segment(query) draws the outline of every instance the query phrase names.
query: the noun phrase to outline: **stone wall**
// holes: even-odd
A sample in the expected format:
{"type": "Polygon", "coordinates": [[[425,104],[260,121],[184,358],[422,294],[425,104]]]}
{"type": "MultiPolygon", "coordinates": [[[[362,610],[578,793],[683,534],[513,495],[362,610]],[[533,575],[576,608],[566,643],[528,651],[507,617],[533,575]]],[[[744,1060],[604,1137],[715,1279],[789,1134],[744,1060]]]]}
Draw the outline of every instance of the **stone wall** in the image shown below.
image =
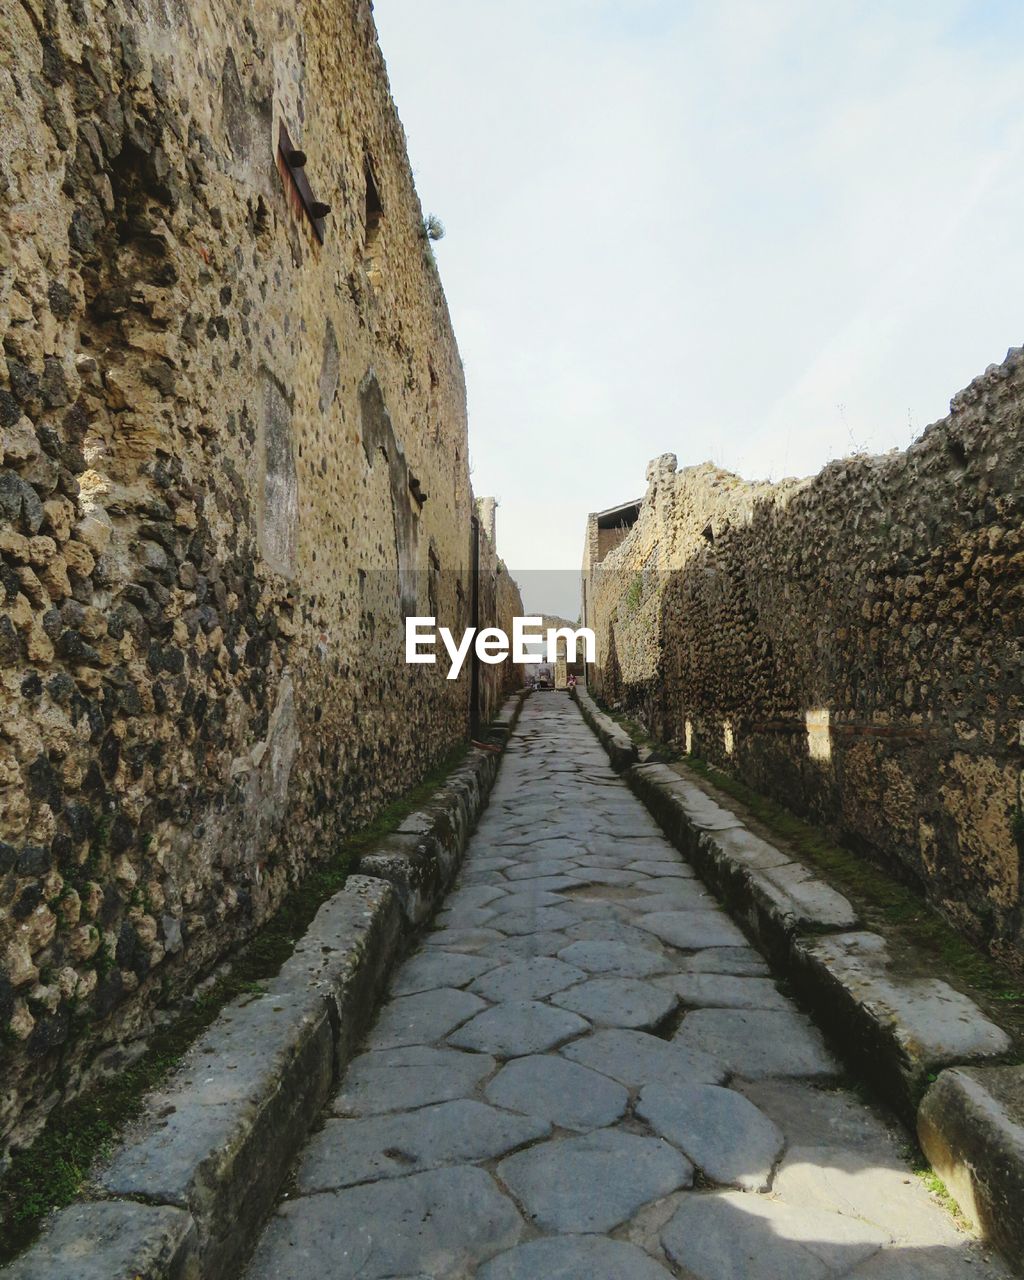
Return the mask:
{"type": "Polygon", "coordinates": [[[272,912],[288,885],[435,763],[469,728],[469,678],[447,683],[440,669],[403,664],[403,614],[435,608],[444,623],[465,626],[472,553],[464,379],[367,1],[201,0],[26,0],[3,7],[0,64],[0,398],[1,460],[0,759],[0,1151],[31,1133],[55,1099],[136,1049],[157,1001],[171,998],[272,912]],[[281,154],[282,125],[306,158],[281,154]]]}
{"type": "MultiPolygon", "coordinates": [[[[488,497],[477,499],[475,505],[480,542],[479,551],[480,572],[478,582],[480,627],[495,626],[511,637],[514,617],[523,615],[524,609],[520,589],[497,552],[496,517],[496,499],[488,497]]],[[[498,715],[508,695],[523,685],[523,668],[509,661],[500,663],[478,663],[479,685],[478,720],[483,727],[498,715]]]]}
{"type": "Polygon", "coordinates": [[[618,547],[600,558],[593,516],[587,531],[584,577],[587,622],[598,634],[598,664],[590,679],[598,692],[640,718],[657,735],[729,769],[749,783],[836,831],[852,847],[879,858],[921,886],[953,921],[1016,966],[1022,964],[1021,867],[1024,838],[1019,796],[1024,755],[1024,353],[1016,349],[953,399],[949,417],[933,425],[907,451],[835,461],[813,479],[753,485],[708,464],[678,471],[672,454],[653,461],[639,519],[618,547]]]}

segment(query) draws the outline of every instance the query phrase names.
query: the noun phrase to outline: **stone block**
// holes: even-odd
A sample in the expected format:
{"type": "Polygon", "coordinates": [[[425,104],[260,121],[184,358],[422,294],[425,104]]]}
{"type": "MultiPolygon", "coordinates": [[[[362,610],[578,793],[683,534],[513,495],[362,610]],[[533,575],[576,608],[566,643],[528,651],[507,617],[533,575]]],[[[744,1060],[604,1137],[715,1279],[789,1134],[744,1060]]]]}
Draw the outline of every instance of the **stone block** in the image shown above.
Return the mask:
{"type": "Polygon", "coordinates": [[[798,939],[793,948],[792,979],[822,1024],[908,1122],[912,1123],[917,1104],[930,1076],[948,1066],[995,1060],[1010,1049],[1009,1036],[990,1021],[969,998],[939,979],[913,976],[891,959],[885,940],[873,933],[856,932],[815,939],[798,939]]]}
{"type": "Polygon", "coordinates": [[[188,1212],[165,1205],[152,1205],[117,1200],[73,1204],[50,1218],[37,1244],[3,1271],[8,1280],[199,1280],[196,1228],[188,1212]]]}
{"type": "Polygon", "coordinates": [[[1017,1269],[1024,1271],[1024,1088],[1024,1066],[954,1068],[943,1071],[924,1096],[918,1109],[917,1130],[923,1151],[960,1206],[986,1239],[995,1244],[1017,1269]]]}

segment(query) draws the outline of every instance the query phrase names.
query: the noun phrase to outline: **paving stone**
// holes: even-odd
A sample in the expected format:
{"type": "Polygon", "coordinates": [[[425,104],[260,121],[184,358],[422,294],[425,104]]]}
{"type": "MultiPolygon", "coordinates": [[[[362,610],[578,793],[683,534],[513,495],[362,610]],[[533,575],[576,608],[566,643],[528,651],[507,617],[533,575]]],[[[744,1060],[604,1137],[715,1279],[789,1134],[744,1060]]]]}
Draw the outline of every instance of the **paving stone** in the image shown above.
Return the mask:
{"type": "Polygon", "coordinates": [[[446,907],[462,906],[473,907],[484,907],[499,900],[505,896],[505,891],[496,887],[483,885],[477,885],[458,888],[451,893],[444,903],[446,907]]]}
{"type": "Polygon", "coordinates": [[[819,1280],[826,1276],[842,1274],[877,1251],[886,1241],[885,1234],[868,1225],[839,1215],[799,1209],[776,1200],[735,1191],[727,1191],[687,1197],[662,1232],[661,1239],[670,1260],[697,1280],[819,1280]]]}
{"type": "Polygon", "coordinates": [[[979,1245],[962,1238],[956,1247],[884,1248],[846,1274],[843,1280],[1011,1280],[1011,1273],[979,1245]]]}
{"type": "Polygon", "coordinates": [[[704,1085],[691,1086],[652,1084],[642,1089],[635,1113],[676,1146],[713,1182],[752,1191],[765,1191],[769,1187],[772,1170],[785,1145],[785,1137],[781,1130],[744,1096],[729,1089],[704,1085]]]}
{"type": "Polygon", "coordinates": [[[516,960],[539,956],[553,957],[566,946],[570,939],[566,932],[545,931],[544,932],[502,937],[498,942],[491,944],[477,954],[501,964],[506,964],[516,960]]]}
{"type": "Polygon", "coordinates": [[[602,1026],[650,1030],[665,1020],[677,1006],[679,1000],[673,993],[650,983],[628,978],[593,978],[554,995],[551,1002],[581,1015],[596,1025],[602,1026]]]}
{"type": "Polygon", "coordinates": [[[439,951],[431,948],[412,957],[399,969],[391,988],[391,997],[407,996],[441,987],[462,987],[495,966],[495,962],[478,955],[439,951]]]}
{"type": "Polygon", "coordinates": [[[710,947],[679,959],[679,969],[690,972],[704,972],[745,976],[769,976],[770,970],[762,956],[751,947],[710,947]]]}
{"type": "Polygon", "coordinates": [[[267,1226],[248,1273],[250,1280],[383,1280],[390,1277],[459,1276],[470,1273],[482,1262],[515,1244],[522,1236],[523,1221],[508,1198],[499,1191],[490,1175],[476,1167],[453,1167],[285,1201],[267,1226]]]}
{"type": "Polygon", "coordinates": [[[313,1136],[297,1173],[297,1186],[300,1194],[344,1187],[384,1178],[400,1177],[445,1165],[468,1163],[498,1157],[524,1144],[549,1135],[551,1124],[536,1112],[514,1115],[474,1100],[462,1099],[404,1112],[354,1119],[328,1120],[323,1129],[313,1136]]]}
{"type": "Polygon", "coordinates": [[[626,945],[649,949],[655,949],[659,944],[651,933],[618,919],[601,918],[581,921],[565,930],[566,944],[570,941],[603,941],[618,942],[626,945]]]}
{"type": "Polygon", "coordinates": [[[362,1054],[350,1063],[332,1106],[333,1112],[343,1115],[367,1115],[408,1109],[467,1096],[473,1093],[480,1081],[492,1073],[496,1065],[495,1060],[481,1053],[464,1053],[422,1045],[362,1054]]]}
{"type": "MultiPolygon", "coordinates": [[[[641,915],[651,913],[685,911],[707,911],[716,909],[717,903],[713,896],[696,882],[684,881],[673,881],[668,889],[663,889],[659,892],[642,892],[628,903],[631,910],[641,915]]],[[[663,886],[667,883],[663,880],[658,883],[663,886]]]]}
{"type": "Polygon", "coordinates": [[[634,873],[613,868],[607,868],[588,864],[582,860],[576,863],[577,870],[572,874],[577,875],[586,882],[590,884],[602,884],[612,886],[634,886],[637,877],[634,873]]]}
{"type": "Polygon", "coordinates": [[[844,1090],[819,1088],[796,1080],[765,1079],[757,1081],[741,1081],[735,1086],[782,1129],[790,1147],[834,1147],[844,1151],[855,1151],[883,1164],[891,1161],[905,1141],[904,1131],[899,1130],[899,1139],[891,1119],[882,1118],[860,1099],[844,1090]]]}
{"type": "Polygon", "coordinates": [[[499,927],[497,923],[501,916],[509,912],[521,912],[525,910],[536,910],[544,907],[564,906],[565,900],[561,895],[545,890],[536,890],[532,888],[532,881],[516,882],[514,889],[493,905],[493,913],[496,923],[493,927],[499,927]],[[522,889],[525,882],[526,888],[522,889]]]}
{"type": "Polygon", "coordinates": [[[425,933],[422,942],[423,947],[438,947],[445,950],[474,952],[483,948],[489,943],[500,941],[503,936],[494,929],[485,926],[471,929],[446,929],[425,933]]]}
{"type": "Polygon", "coordinates": [[[786,1202],[804,1207],[841,1213],[871,1223],[902,1247],[929,1244],[957,1245],[961,1237],[950,1217],[935,1214],[935,1205],[921,1181],[909,1175],[904,1161],[893,1156],[886,1159],[860,1151],[843,1151],[834,1147],[790,1147],[777,1174],[773,1189],[786,1202]]]}
{"type": "Polygon", "coordinates": [[[151,1206],[125,1200],[72,1204],[45,1221],[41,1238],[32,1248],[2,1271],[6,1280],[161,1280],[169,1276],[186,1278],[195,1275],[196,1229],[187,1211],[165,1205],[151,1206]]]}
{"type": "Polygon", "coordinates": [[[560,1051],[563,1057],[591,1068],[630,1088],[639,1088],[655,1081],[668,1085],[721,1084],[726,1078],[726,1069],[706,1053],[688,1048],[643,1032],[628,1030],[603,1030],[572,1042],[560,1051]]]}
{"type": "Polygon", "coordinates": [[[819,1034],[806,1019],[794,1011],[715,1009],[698,1009],[686,1015],[672,1042],[681,1046],[706,1052],[723,1063],[731,1073],[745,1079],[758,1079],[770,1076],[784,1076],[829,1078],[839,1074],[838,1065],[828,1052],[819,1034]]]}
{"type": "Polygon", "coordinates": [[[589,1025],[584,1019],[569,1011],[532,1001],[509,1001],[494,1006],[479,1014],[452,1034],[448,1042],[456,1047],[495,1055],[504,1058],[544,1052],[589,1030],[589,1025]]]}
{"type": "Polygon", "coordinates": [[[619,1083],[557,1055],[536,1055],[516,1059],[504,1067],[488,1084],[485,1091],[488,1099],[496,1105],[541,1118],[565,1129],[586,1130],[607,1126],[622,1117],[628,1103],[628,1093],[619,1083]]]}
{"type": "Polygon", "coordinates": [[[537,859],[518,863],[506,871],[506,877],[509,882],[525,881],[548,877],[575,875],[575,864],[567,859],[537,859]]]}
{"type": "Polygon", "coordinates": [[[638,917],[637,924],[665,942],[680,949],[693,950],[716,946],[736,946],[745,945],[746,939],[740,930],[721,911],[693,910],[681,911],[656,912],[638,917]]]}
{"type": "Polygon", "coordinates": [[[658,978],[659,984],[674,992],[686,1006],[691,1007],[788,1010],[791,1006],[769,978],[747,977],[707,973],[678,973],[658,978]]]}
{"type": "Polygon", "coordinates": [[[559,953],[559,959],[592,973],[608,974],[618,977],[640,978],[667,972],[673,964],[663,955],[653,950],[605,940],[573,942],[559,953]]]}
{"type": "Polygon", "coordinates": [[[487,1263],[477,1274],[477,1280],[671,1280],[671,1274],[637,1247],[626,1242],[593,1236],[570,1236],[535,1240],[518,1246],[487,1263]]]}
{"type": "Polygon", "coordinates": [[[497,1167],[498,1178],[512,1191],[530,1219],[543,1230],[559,1232],[608,1232],[634,1215],[644,1204],[692,1184],[693,1166],[671,1146],[663,1141],[611,1129],[572,1138],[546,1142],[505,1158],[497,1167]]]}
{"type": "Polygon", "coordinates": [[[428,1044],[444,1038],[450,1031],[487,1007],[486,1003],[478,996],[466,991],[444,987],[394,999],[385,1005],[377,1022],[368,1038],[367,1047],[370,1051],[419,1044],[428,1044]]]}
{"type": "Polygon", "coordinates": [[[492,970],[473,984],[471,991],[491,1001],[526,1000],[538,1000],[578,982],[586,976],[582,969],[550,957],[532,957],[515,961],[492,970]]]}
{"type": "Polygon", "coordinates": [[[531,892],[547,891],[556,893],[562,891],[582,887],[585,882],[575,875],[563,874],[545,874],[545,875],[509,882],[507,887],[513,887],[513,883],[518,891],[525,891],[528,886],[531,892]]]}
{"type": "Polygon", "coordinates": [[[495,917],[493,923],[495,929],[506,935],[519,936],[537,932],[558,930],[563,929],[575,923],[575,917],[562,907],[543,907],[538,909],[525,909],[495,917]]]}
{"type": "Polygon", "coordinates": [[[469,907],[463,906],[439,911],[434,918],[432,923],[435,928],[446,929],[471,929],[488,925],[495,915],[494,911],[487,907],[469,907]]]}

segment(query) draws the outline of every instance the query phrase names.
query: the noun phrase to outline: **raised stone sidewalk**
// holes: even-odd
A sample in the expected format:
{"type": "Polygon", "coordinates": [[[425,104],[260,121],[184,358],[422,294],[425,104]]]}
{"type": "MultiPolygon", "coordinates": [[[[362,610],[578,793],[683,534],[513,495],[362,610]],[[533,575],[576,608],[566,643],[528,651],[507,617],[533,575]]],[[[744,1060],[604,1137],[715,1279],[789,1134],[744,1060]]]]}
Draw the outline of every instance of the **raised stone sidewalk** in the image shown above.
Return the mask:
{"type": "Polygon", "coordinates": [[[1008,1276],[1002,1265],[958,1229],[905,1162],[903,1137],[844,1084],[842,1072],[815,1028],[774,983],[765,964],[609,765],[604,751],[568,699],[553,693],[529,697],[456,887],[417,951],[394,973],[389,999],[299,1161],[292,1186],[256,1245],[249,1280],[325,1280],[480,1276],[484,1280],[649,1280],[680,1275],[705,1280],[813,1280],[837,1275],[869,1280],[1008,1276]]]}

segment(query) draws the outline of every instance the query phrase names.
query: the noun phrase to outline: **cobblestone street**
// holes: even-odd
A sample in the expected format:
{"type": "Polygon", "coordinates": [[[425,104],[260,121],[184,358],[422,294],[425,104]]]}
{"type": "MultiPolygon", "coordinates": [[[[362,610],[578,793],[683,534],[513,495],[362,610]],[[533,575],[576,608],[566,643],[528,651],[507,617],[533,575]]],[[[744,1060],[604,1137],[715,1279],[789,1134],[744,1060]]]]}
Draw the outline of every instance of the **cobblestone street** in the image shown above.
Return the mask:
{"type": "Polygon", "coordinates": [[[298,1165],[295,1181],[256,1247],[250,1280],[480,1276],[482,1280],[663,1280],[672,1275],[711,1280],[807,1280],[838,1275],[870,1280],[1006,1276],[954,1222],[908,1165],[904,1137],[855,1092],[813,1026],[775,985],[762,959],[693,874],[620,778],[570,700],[554,692],[528,697],[487,809],[470,843],[460,879],[421,944],[394,974],[389,999],[298,1165]]]}

